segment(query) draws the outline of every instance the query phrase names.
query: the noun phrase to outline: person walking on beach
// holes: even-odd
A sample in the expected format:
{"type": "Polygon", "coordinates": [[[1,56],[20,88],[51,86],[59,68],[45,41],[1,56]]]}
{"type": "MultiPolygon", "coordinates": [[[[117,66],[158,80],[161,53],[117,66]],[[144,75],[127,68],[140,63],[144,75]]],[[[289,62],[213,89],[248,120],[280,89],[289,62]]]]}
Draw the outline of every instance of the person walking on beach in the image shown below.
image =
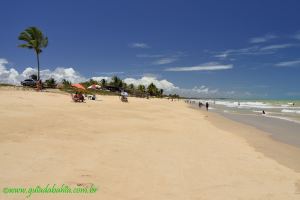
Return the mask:
{"type": "Polygon", "coordinates": [[[207,103],[206,101],[206,109],[208,112],[209,105],[208,101],[207,103]]]}
{"type": "Polygon", "coordinates": [[[199,108],[201,108],[203,104],[201,103],[203,102],[199,102],[199,108]]]}

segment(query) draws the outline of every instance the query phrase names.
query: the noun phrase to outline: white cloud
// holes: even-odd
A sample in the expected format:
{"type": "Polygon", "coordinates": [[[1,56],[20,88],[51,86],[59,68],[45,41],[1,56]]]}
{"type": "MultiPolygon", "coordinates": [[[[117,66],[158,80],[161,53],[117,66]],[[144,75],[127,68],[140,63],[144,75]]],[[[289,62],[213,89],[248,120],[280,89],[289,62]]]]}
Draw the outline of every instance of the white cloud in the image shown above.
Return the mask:
{"type": "Polygon", "coordinates": [[[229,55],[229,53],[225,52],[218,54],[213,57],[222,58],[227,58],[229,55]]]}
{"type": "Polygon", "coordinates": [[[13,68],[12,68],[8,70],[6,67],[6,66],[8,63],[8,61],[6,59],[0,58],[0,81],[1,83],[16,84],[19,82],[19,76],[20,76],[18,72],[13,68]]]}
{"type": "Polygon", "coordinates": [[[205,63],[200,65],[188,67],[174,67],[165,69],[165,71],[173,71],[177,72],[182,71],[206,71],[223,70],[232,69],[233,67],[233,65],[231,64],[220,64],[215,62],[211,62],[209,63],[205,63]]]}
{"type": "Polygon", "coordinates": [[[277,44],[275,45],[271,45],[263,47],[259,50],[264,51],[274,50],[288,48],[296,45],[292,44],[277,44]]]}
{"type": "Polygon", "coordinates": [[[136,56],[136,57],[141,58],[160,58],[165,56],[161,54],[139,54],[137,55],[136,56]]]}
{"type": "Polygon", "coordinates": [[[299,60],[286,61],[275,64],[275,66],[282,67],[289,67],[296,66],[300,66],[300,59],[298,59],[299,60]]]}
{"type": "Polygon", "coordinates": [[[217,89],[212,89],[208,87],[203,85],[198,87],[196,86],[191,89],[181,88],[176,86],[172,83],[165,79],[161,80],[159,80],[155,77],[151,76],[152,77],[145,76],[139,79],[129,78],[124,79],[124,82],[128,84],[133,84],[136,86],[142,84],[140,85],[144,85],[147,87],[149,84],[154,83],[158,88],[163,89],[165,94],[177,94],[181,96],[190,97],[229,97],[233,95],[231,94],[227,94],[227,92],[221,92],[217,89]]]}
{"type": "Polygon", "coordinates": [[[214,56],[214,57],[221,58],[226,58],[230,56],[241,55],[254,55],[265,54],[265,52],[260,52],[259,46],[252,46],[250,47],[238,49],[230,49],[220,52],[215,55],[214,56]]]}
{"type": "Polygon", "coordinates": [[[145,43],[133,43],[129,45],[131,48],[151,48],[145,43]]]}
{"type": "Polygon", "coordinates": [[[277,36],[271,34],[267,34],[267,35],[259,37],[255,37],[250,39],[250,43],[261,43],[266,42],[273,39],[277,38],[277,36]]]}
{"type": "Polygon", "coordinates": [[[167,91],[170,91],[174,89],[175,89],[179,88],[177,87],[172,83],[164,79],[162,80],[158,80],[156,77],[152,76],[145,76],[139,79],[129,78],[125,78],[124,81],[125,83],[130,84],[134,84],[135,86],[139,85],[143,85],[147,86],[151,84],[151,83],[155,84],[158,88],[163,89],[167,91]]]}
{"type": "Polygon", "coordinates": [[[245,48],[237,49],[229,49],[221,52],[215,53],[217,54],[213,56],[215,57],[223,59],[230,57],[228,56],[247,55],[259,55],[272,54],[276,52],[278,50],[293,47],[297,46],[297,44],[292,44],[288,43],[286,44],[277,44],[265,46],[261,46],[263,47],[257,45],[245,48]]]}
{"type": "Polygon", "coordinates": [[[98,74],[105,75],[112,75],[123,74],[126,72],[118,71],[115,71],[111,72],[97,72],[98,74]]]}
{"type": "MultiPolygon", "coordinates": [[[[27,78],[29,78],[29,76],[33,74],[37,74],[37,70],[29,67],[25,69],[22,73],[20,73],[16,70],[13,68],[7,69],[8,60],[4,59],[0,59],[0,82],[2,83],[6,83],[19,85],[21,81],[27,78]]],[[[87,80],[72,68],[67,68],[59,67],[52,71],[48,69],[40,71],[40,75],[42,80],[47,80],[45,79],[53,78],[58,81],[61,81],[63,78],[72,82],[80,82],[85,80],[87,80]]]]}
{"type": "MultiPolygon", "coordinates": [[[[191,89],[181,88],[177,86],[171,82],[165,79],[159,79],[152,75],[146,75],[138,79],[132,78],[125,78],[123,81],[128,84],[132,84],[137,85],[141,84],[147,86],[153,82],[158,88],[163,89],[165,94],[179,94],[180,96],[191,97],[232,97],[234,93],[216,89],[212,89],[206,86],[197,86],[191,89]]],[[[20,80],[21,81],[27,78],[32,74],[36,74],[36,70],[32,68],[27,68],[21,73],[12,68],[8,70],[6,66],[8,63],[6,59],[0,59],[0,83],[20,84],[20,80]]],[[[41,78],[44,80],[52,77],[57,81],[61,81],[62,79],[66,79],[74,83],[80,82],[88,80],[88,78],[84,77],[77,72],[72,68],[65,68],[59,67],[52,71],[48,69],[41,71],[41,78]]],[[[96,81],[100,81],[103,79],[110,81],[112,77],[104,76],[100,76],[96,77],[90,77],[96,81]]]]}
{"type": "Polygon", "coordinates": [[[111,77],[101,76],[97,77],[93,77],[90,79],[92,79],[99,82],[103,79],[109,82],[110,80],[111,82],[111,77]]]}
{"type": "Polygon", "coordinates": [[[170,54],[141,54],[135,55],[139,58],[153,58],[153,59],[157,58],[157,59],[152,61],[152,64],[156,65],[160,65],[169,64],[174,62],[180,59],[181,57],[186,56],[187,56],[186,53],[178,51],[179,52],[174,52],[170,54]]]}
{"type": "Polygon", "coordinates": [[[176,59],[178,58],[161,58],[161,59],[154,61],[153,64],[158,65],[160,65],[172,63],[178,60],[176,59]]]}
{"type": "Polygon", "coordinates": [[[86,79],[77,72],[72,68],[67,68],[59,67],[52,71],[48,69],[47,70],[43,70],[40,72],[41,76],[42,79],[45,80],[50,78],[54,78],[55,80],[60,81],[64,79],[71,81],[73,83],[85,81],[86,79]]]}

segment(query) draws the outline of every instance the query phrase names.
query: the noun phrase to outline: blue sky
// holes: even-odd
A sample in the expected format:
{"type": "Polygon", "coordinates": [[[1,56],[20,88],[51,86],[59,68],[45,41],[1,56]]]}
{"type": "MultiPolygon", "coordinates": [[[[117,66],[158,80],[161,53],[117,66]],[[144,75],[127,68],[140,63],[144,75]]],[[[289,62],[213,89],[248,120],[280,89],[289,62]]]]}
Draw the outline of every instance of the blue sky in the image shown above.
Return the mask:
{"type": "Polygon", "coordinates": [[[21,42],[17,40],[18,34],[29,26],[38,26],[49,38],[49,45],[41,55],[41,65],[43,70],[49,69],[51,73],[58,68],[73,68],[78,76],[87,78],[94,77],[108,77],[114,74],[124,78],[141,83],[147,76],[152,80],[159,81],[166,80],[168,84],[161,83],[166,91],[169,86],[178,91],[183,91],[193,96],[217,96],[255,98],[300,98],[300,86],[299,82],[300,70],[300,1],[259,0],[239,1],[218,1],[214,0],[206,1],[167,1],[144,1],[140,0],[132,1],[90,1],[23,1],[5,0],[1,2],[0,22],[1,26],[0,37],[0,59],[2,59],[2,81],[7,80],[12,68],[20,74],[27,68],[36,66],[35,58],[33,52],[15,47],[21,42]]]}

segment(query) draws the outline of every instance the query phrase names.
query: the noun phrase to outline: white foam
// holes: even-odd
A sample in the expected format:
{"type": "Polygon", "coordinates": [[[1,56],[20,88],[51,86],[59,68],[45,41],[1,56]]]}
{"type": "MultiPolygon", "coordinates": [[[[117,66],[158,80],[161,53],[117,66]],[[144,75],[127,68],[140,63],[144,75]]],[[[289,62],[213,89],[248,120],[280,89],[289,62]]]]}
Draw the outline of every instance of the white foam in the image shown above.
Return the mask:
{"type": "Polygon", "coordinates": [[[300,121],[295,120],[287,117],[283,117],[270,115],[263,115],[266,117],[275,118],[284,120],[296,123],[299,123],[300,125],[300,121]]]}
{"type": "MultiPolygon", "coordinates": [[[[266,103],[258,101],[239,102],[237,101],[216,101],[217,106],[218,105],[222,105],[231,108],[237,108],[250,109],[254,108],[259,109],[274,109],[289,108],[292,106],[289,104],[275,105],[277,104],[266,103]]],[[[298,107],[294,107],[292,108],[296,108],[298,107]]]]}
{"type": "Polygon", "coordinates": [[[293,113],[300,114],[300,110],[294,110],[288,109],[284,109],[282,110],[281,111],[281,112],[286,113],[293,113]]]}
{"type": "Polygon", "coordinates": [[[234,108],[234,107],[239,108],[248,108],[246,109],[255,108],[265,108],[263,109],[270,108],[281,108],[281,106],[276,106],[262,102],[245,102],[229,101],[216,101],[216,104],[221,105],[225,105],[223,106],[234,108]]]}
{"type": "Polygon", "coordinates": [[[251,111],[257,113],[262,113],[262,111],[255,110],[251,111]]]}

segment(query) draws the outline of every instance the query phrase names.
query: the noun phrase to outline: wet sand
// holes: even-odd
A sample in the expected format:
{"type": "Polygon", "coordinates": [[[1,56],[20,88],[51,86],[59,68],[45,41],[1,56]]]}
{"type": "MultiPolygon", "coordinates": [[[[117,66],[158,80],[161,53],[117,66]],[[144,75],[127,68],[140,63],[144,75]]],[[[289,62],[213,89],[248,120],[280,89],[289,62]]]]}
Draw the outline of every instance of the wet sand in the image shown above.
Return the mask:
{"type": "Polygon", "coordinates": [[[261,115],[248,115],[238,114],[222,113],[220,114],[224,116],[235,121],[243,123],[248,125],[253,126],[263,131],[270,133],[272,138],[273,138],[280,141],[297,147],[300,148],[300,124],[298,123],[280,119],[273,118],[261,115]]]}
{"type": "MultiPolygon", "coordinates": [[[[261,152],[267,156],[288,167],[300,173],[300,147],[296,146],[285,143],[280,140],[275,139],[273,134],[269,133],[257,128],[257,127],[241,123],[244,121],[237,119],[228,121],[224,124],[224,116],[211,112],[206,114],[211,116],[207,119],[217,127],[225,130],[229,130],[233,133],[241,136],[246,139],[249,144],[254,147],[257,151],[261,152]]],[[[289,129],[288,127],[284,127],[287,129],[289,129]]]]}

